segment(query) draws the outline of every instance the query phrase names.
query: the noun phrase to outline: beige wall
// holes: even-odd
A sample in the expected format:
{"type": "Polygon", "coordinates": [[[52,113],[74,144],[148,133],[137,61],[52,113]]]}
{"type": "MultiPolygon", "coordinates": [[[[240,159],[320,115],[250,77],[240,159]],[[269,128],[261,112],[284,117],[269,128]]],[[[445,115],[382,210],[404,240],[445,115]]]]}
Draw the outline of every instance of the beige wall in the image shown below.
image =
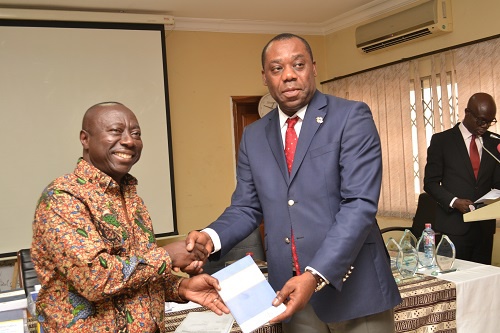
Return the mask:
{"type": "MultiPolygon", "coordinates": [[[[235,170],[231,96],[264,95],[268,91],[262,82],[260,56],[262,48],[275,35],[195,32],[184,32],[174,31],[167,34],[167,56],[173,153],[174,173],[178,229],[181,234],[203,227],[216,218],[230,202],[230,197],[235,186],[235,170]]],[[[305,36],[310,43],[318,63],[319,76],[317,82],[326,79],[324,68],[324,36],[305,36]]]]}
{"type": "Polygon", "coordinates": [[[354,35],[355,31],[355,26],[336,32],[326,36],[326,70],[328,79],[356,72],[403,59],[464,43],[500,34],[500,20],[498,16],[500,9],[500,0],[451,0],[451,5],[453,21],[453,31],[449,33],[423,40],[409,43],[369,54],[364,54],[356,48],[354,35]]]}

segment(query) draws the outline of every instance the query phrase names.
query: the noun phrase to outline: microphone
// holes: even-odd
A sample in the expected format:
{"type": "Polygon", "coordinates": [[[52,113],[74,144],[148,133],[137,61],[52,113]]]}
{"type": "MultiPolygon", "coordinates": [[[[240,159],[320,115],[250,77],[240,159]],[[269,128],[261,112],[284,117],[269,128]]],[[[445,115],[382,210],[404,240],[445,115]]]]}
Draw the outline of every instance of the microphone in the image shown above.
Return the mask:
{"type": "MultiPolygon", "coordinates": [[[[483,149],[490,155],[499,163],[500,163],[500,160],[495,156],[484,146],[483,142],[483,138],[481,137],[479,137],[479,140],[481,144],[483,149]]],[[[500,153],[500,143],[497,147],[497,149],[500,153]]],[[[495,134],[490,134],[490,138],[493,135],[495,134]]],[[[499,138],[500,140],[500,137],[499,138]]]]}
{"type": "MultiPolygon", "coordinates": [[[[494,133],[490,133],[489,137],[490,135],[490,139],[491,138],[495,139],[500,140],[500,136],[498,136],[498,135],[494,133]]],[[[498,144],[497,146],[497,150],[500,154],[500,144],[498,144]]]]}

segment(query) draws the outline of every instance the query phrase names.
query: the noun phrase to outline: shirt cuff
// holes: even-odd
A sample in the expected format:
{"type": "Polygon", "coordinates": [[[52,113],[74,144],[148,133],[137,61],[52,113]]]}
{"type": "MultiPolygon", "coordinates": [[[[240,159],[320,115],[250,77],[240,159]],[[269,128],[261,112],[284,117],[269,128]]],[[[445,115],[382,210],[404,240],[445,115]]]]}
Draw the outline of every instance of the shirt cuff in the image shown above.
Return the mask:
{"type": "Polygon", "coordinates": [[[214,248],[211,254],[217,252],[221,249],[221,242],[219,237],[216,231],[210,228],[206,228],[200,231],[208,234],[213,242],[214,248]]]}
{"type": "Polygon", "coordinates": [[[454,197],[450,203],[450,205],[449,203],[450,208],[454,208],[453,207],[454,202],[459,198],[455,197],[454,197]]]}
{"type": "Polygon", "coordinates": [[[309,271],[318,275],[324,280],[326,284],[330,284],[330,283],[323,275],[313,268],[309,266],[308,265],[305,269],[305,271],[309,271]]]}

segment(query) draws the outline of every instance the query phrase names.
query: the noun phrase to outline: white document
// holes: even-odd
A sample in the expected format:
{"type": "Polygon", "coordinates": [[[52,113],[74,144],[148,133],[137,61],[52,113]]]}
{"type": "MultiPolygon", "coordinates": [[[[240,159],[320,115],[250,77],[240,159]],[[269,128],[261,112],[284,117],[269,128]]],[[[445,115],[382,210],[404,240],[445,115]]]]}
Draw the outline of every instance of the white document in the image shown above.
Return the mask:
{"type": "Polygon", "coordinates": [[[165,312],[175,312],[193,309],[202,307],[202,306],[196,303],[189,301],[191,302],[186,303],[166,302],[165,305],[165,312]]]}
{"type": "Polygon", "coordinates": [[[0,311],[4,311],[22,309],[26,309],[28,304],[26,296],[23,294],[20,298],[17,296],[10,297],[6,298],[1,298],[0,296],[0,311]]]}
{"type": "Polygon", "coordinates": [[[20,319],[16,320],[12,320],[8,321],[0,322],[0,333],[24,333],[24,321],[23,319],[20,319]]]}
{"type": "Polygon", "coordinates": [[[277,307],[272,306],[272,302],[276,294],[263,274],[251,256],[246,256],[212,275],[218,279],[221,286],[219,294],[231,312],[243,333],[248,333],[269,322],[269,320],[284,312],[287,307],[283,304],[277,307]]]}
{"type": "Polygon", "coordinates": [[[490,204],[499,200],[500,200],[500,190],[498,189],[492,189],[491,191],[487,193],[483,196],[477,200],[476,199],[475,203],[479,203],[490,204]]]}
{"type": "Polygon", "coordinates": [[[181,324],[177,328],[174,333],[229,333],[233,325],[234,319],[230,314],[224,314],[220,316],[210,311],[206,311],[202,312],[189,312],[188,314],[181,324]]]}

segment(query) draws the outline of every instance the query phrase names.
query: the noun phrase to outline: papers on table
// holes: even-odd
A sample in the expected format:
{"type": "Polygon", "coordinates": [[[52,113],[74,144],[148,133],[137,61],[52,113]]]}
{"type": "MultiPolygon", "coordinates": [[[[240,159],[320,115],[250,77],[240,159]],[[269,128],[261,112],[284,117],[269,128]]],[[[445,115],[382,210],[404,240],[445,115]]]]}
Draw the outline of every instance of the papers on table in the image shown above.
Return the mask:
{"type": "Polygon", "coordinates": [[[201,307],[202,306],[198,304],[190,301],[191,302],[186,303],[166,302],[165,305],[165,311],[168,312],[175,312],[179,311],[188,310],[201,307]]]}
{"type": "Polygon", "coordinates": [[[492,190],[474,202],[477,203],[483,203],[487,205],[500,200],[500,190],[498,189],[492,189],[492,190]]]}
{"type": "Polygon", "coordinates": [[[24,332],[24,320],[22,319],[15,319],[17,320],[1,321],[0,324],[0,333],[15,333],[24,332]]]}
{"type": "Polygon", "coordinates": [[[220,316],[210,311],[206,311],[202,312],[190,312],[179,326],[176,328],[175,333],[227,333],[231,330],[234,320],[231,314],[224,314],[220,316]]]}
{"type": "Polygon", "coordinates": [[[26,322],[27,315],[26,310],[27,304],[27,300],[24,289],[16,289],[16,290],[0,293],[0,333],[15,333],[24,332],[24,326],[26,322]]]}
{"type": "Polygon", "coordinates": [[[0,293],[0,311],[14,310],[21,309],[27,309],[27,298],[24,289],[18,289],[10,291],[0,293]]]}
{"type": "Polygon", "coordinates": [[[272,306],[272,302],[276,294],[259,268],[256,264],[251,256],[247,256],[213,274],[218,280],[221,286],[220,296],[230,310],[233,316],[243,332],[248,333],[269,322],[269,320],[284,312],[286,308],[283,304],[277,307],[272,306]]]}

